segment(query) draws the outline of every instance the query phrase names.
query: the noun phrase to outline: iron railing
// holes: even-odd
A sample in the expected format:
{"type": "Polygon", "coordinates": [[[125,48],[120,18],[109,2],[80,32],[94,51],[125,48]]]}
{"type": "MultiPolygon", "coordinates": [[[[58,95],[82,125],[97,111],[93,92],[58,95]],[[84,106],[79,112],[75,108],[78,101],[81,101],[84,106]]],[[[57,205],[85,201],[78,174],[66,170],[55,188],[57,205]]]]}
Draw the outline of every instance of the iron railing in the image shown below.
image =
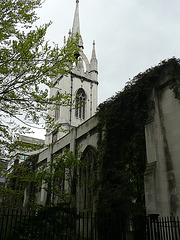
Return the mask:
{"type": "Polygon", "coordinates": [[[11,210],[5,211],[0,211],[0,240],[52,240],[127,240],[131,239],[136,240],[180,240],[180,221],[178,217],[169,217],[161,218],[156,215],[152,215],[145,218],[139,217],[136,220],[136,224],[131,226],[131,232],[128,232],[129,227],[126,219],[123,214],[103,216],[99,217],[89,212],[76,213],[69,211],[59,211],[51,209],[47,211],[38,211],[31,212],[11,210]]]}
{"type": "Polygon", "coordinates": [[[153,216],[154,215],[147,217],[147,239],[150,240],[180,240],[180,221],[178,217],[159,217],[155,215],[153,216]]]}
{"type": "Polygon", "coordinates": [[[50,240],[100,240],[126,240],[125,227],[125,223],[123,217],[118,216],[118,217],[113,216],[103,217],[100,218],[88,212],[85,212],[77,214],[70,212],[55,212],[51,211],[36,212],[12,211],[5,212],[0,212],[0,240],[50,240]]]}

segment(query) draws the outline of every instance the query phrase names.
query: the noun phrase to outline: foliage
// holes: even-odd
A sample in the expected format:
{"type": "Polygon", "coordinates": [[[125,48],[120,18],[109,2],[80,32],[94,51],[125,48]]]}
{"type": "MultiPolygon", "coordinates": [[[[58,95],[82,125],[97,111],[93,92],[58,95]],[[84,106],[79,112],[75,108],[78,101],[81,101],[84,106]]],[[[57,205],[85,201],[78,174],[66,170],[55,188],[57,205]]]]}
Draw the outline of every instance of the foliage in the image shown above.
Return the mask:
{"type": "Polygon", "coordinates": [[[27,240],[73,240],[77,239],[80,240],[88,240],[92,239],[96,235],[97,237],[97,232],[94,225],[96,223],[96,219],[91,216],[88,217],[88,222],[83,213],[82,217],[81,214],[76,214],[76,209],[70,207],[66,204],[59,204],[55,206],[47,206],[42,208],[37,211],[25,212],[27,211],[10,211],[0,212],[0,235],[1,239],[6,240],[20,240],[18,239],[27,240]]]}
{"type": "Polygon", "coordinates": [[[0,195],[2,199],[2,203],[0,205],[1,208],[16,209],[20,209],[23,205],[24,195],[24,191],[26,187],[30,185],[32,191],[31,194],[30,199],[34,198],[34,191],[36,184],[37,181],[35,177],[35,169],[37,161],[37,155],[35,155],[28,157],[23,163],[19,164],[19,159],[16,159],[13,166],[12,167],[8,172],[6,171],[4,172],[4,176],[6,179],[6,185],[1,187],[0,190],[0,195]]]}
{"type": "Polygon", "coordinates": [[[135,216],[144,214],[145,203],[144,200],[144,182],[143,180],[146,163],[146,153],[144,127],[148,118],[148,111],[153,107],[153,103],[149,99],[153,89],[158,90],[159,82],[164,79],[169,79],[168,85],[175,90],[176,82],[173,86],[174,80],[179,82],[180,70],[179,61],[173,58],[166,61],[164,61],[157,66],[137,75],[132,81],[128,82],[123,91],[118,93],[99,106],[99,113],[98,111],[99,122],[98,126],[99,132],[99,139],[98,143],[99,153],[99,161],[102,162],[102,167],[100,179],[100,188],[98,209],[100,216],[104,213],[117,212],[125,212],[130,217],[134,218],[135,216]]]}
{"type": "Polygon", "coordinates": [[[2,203],[1,201],[0,205],[0,209],[4,209],[8,208],[6,209],[20,208],[22,207],[24,192],[21,190],[14,189],[10,188],[7,188],[3,186],[0,186],[0,194],[2,203]]]}
{"type": "MultiPolygon", "coordinates": [[[[67,204],[58,204],[57,206],[45,207],[42,208],[37,211],[26,212],[20,211],[8,211],[9,221],[4,222],[4,229],[1,225],[1,231],[0,235],[2,239],[15,240],[23,239],[24,240],[39,240],[52,239],[56,240],[61,239],[61,240],[65,239],[69,240],[76,236],[75,233],[76,224],[76,220],[75,209],[70,208],[67,204]]],[[[8,214],[5,212],[0,213],[6,216],[8,214]]],[[[0,223],[1,221],[1,215],[0,216],[0,223]]]]}
{"type": "Polygon", "coordinates": [[[43,164],[40,168],[37,169],[36,175],[38,180],[39,180],[40,184],[43,182],[44,189],[48,194],[49,198],[47,198],[47,204],[49,204],[53,203],[55,198],[59,198],[61,202],[63,202],[67,203],[71,202],[72,197],[71,193],[73,190],[73,183],[77,180],[74,174],[75,169],[81,166],[83,166],[83,164],[80,159],[80,153],[77,152],[76,157],[73,152],[68,150],[69,149],[65,149],[62,153],[54,156],[52,162],[43,164]],[[64,186],[65,182],[68,189],[65,189],[64,186]]]}
{"type": "Polygon", "coordinates": [[[15,162],[14,166],[10,173],[7,173],[6,177],[7,181],[7,187],[0,188],[1,197],[3,198],[3,202],[1,206],[6,208],[13,209],[20,208],[23,206],[24,194],[25,188],[28,193],[28,199],[24,204],[27,209],[32,209],[38,207],[36,203],[36,194],[39,190],[43,189],[47,192],[47,196],[46,205],[52,205],[56,197],[62,202],[70,203],[72,199],[71,192],[64,188],[65,181],[69,189],[71,189],[74,181],[77,181],[74,177],[73,171],[78,167],[82,166],[82,163],[80,159],[80,152],[76,156],[70,151],[65,148],[64,152],[58,155],[54,156],[52,162],[45,162],[42,166],[38,166],[38,156],[36,155],[29,156],[25,161],[19,164],[15,162]]]}
{"type": "Polygon", "coordinates": [[[0,3],[0,83],[0,114],[1,118],[0,123],[0,155],[5,154],[7,149],[11,151],[14,147],[13,143],[17,136],[30,130],[32,124],[39,124],[41,119],[45,119],[48,124],[52,127],[53,116],[47,115],[47,110],[53,105],[70,105],[70,96],[65,93],[60,93],[58,97],[54,96],[48,98],[48,88],[53,86],[52,78],[66,74],[72,69],[73,64],[76,60],[76,56],[79,51],[78,42],[78,38],[69,38],[62,49],[59,49],[58,45],[51,46],[44,40],[47,29],[51,23],[38,27],[34,25],[37,18],[35,10],[42,5],[41,0],[30,0],[26,1],[20,0],[2,0],[0,3]]]}

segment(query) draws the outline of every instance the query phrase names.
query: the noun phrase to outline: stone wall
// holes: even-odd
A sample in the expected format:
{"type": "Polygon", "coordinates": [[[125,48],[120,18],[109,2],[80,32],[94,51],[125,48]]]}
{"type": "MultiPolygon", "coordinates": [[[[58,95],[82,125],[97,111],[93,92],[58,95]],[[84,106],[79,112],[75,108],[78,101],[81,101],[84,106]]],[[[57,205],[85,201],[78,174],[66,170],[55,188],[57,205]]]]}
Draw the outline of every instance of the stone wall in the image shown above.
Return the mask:
{"type": "Polygon", "coordinates": [[[146,141],[147,159],[147,165],[144,179],[145,181],[145,197],[147,214],[160,214],[161,216],[180,215],[180,209],[179,203],[180,195],[180,122],[180,102],[175,97],[173,92],[167,84],[168,80],[167,78],[165,81],[161,82],[160,87],[152,92],[151,101],[154,103],[152,108],[149,113],[149,118],[145,128],[146,141]]]}
{"type": "MultiPolygon", "coordinates": [[[[43,162],[51,162],[52,160],[53,155],[56,154],[61,153],[63,149],[67,148],[71,151],[75,153],[76,149],[80,149],[78,150],[83,154],[86,150],[89,146],[90,147],[96,150],[97,148],[97,115],[96,115],[91,118],[82,124],[78,127],[74,127],[71,131],[71,132],[67,134],[55,143],[50,145],[39,154],[38,166],[39,165],[43,164],[43,162]]],[[[36,200],[38,204],[42,204],[43,205],[45,204],[47,195],[42,185],[39,192],[37,192],[36,196],[36,200]]],[[[77,202],[79,197],[78,186],[77,187],[77,193],[75,201],[76,201],[76,205],[78,208],[79,203],[77,202]]],[[[70,189],[68,189],[68,186],[65,182],[65,189],[70,192],[70,189]]]]}

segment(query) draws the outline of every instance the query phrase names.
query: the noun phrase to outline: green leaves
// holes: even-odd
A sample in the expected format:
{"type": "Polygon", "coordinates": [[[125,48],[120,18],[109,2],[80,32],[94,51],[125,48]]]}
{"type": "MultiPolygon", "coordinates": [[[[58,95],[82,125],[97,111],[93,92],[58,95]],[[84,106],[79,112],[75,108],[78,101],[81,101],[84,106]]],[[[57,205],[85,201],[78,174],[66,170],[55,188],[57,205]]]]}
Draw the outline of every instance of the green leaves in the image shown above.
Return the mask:
{"type": "Polygon", "coordinates": [[[37,160],[38,160],[37,155],[33,155],[28,157],[22,162],[18,162],[18,157],[15,161],[15,163],[10,172],[6,172],[7,186],[0,188],[0,192],[2,194],[4,201],[4,206],[8,202],[14,197],[14,205],[10,206],[13,208],[22,207],[22,204],[24,196],[24,190],[29,191],[29,201],[25,203],[27,208],[31,203],[31,207],[35,207],[36,203],[35,201],[36,199],[35,195],[38,191],[38,189],[43,189],[41,190],[46,191],[51,200],[47,203],[49,204],[53,203],[54,197],[59,198],[61,202],[70,203],[72,199],[70,190],[68,193],[67,189],[64,189],[64,184],[66,181],[66,186],[68,185],[69,189],[72,189],[72,185],[75,177],[74,170],[78,168],[84,166],[80,159],[80,154],[78,151],[76,157],[73,152],[66,149],[62,153],[53,157],[53,161],[49,162],[45,162],[39,167],[37,160]],[[17,199],[17,206],[15,199],[17,199]]]}
{"type": "Polygon", "coordinates": [[[41,7],[41,0],[29,0],[25,1],[21,0],[2,0],[0,4],[0,12],[1,18],[0,23],[0,42],[3,40],[9,39],[12,35],[16,33],[18,25],[25,28],[31,27],[32,23],[36,21],[37,17],[35,13],[35,9],[39,7],[41,7]]]}
{"type": "Polygon", "coordinates": [[[100,105],[98,114],[99,118],[98,128],[99,130],[99,138],[98,145],[100,162],[102,162],[102,173],[101,178],[99,207],[100,211],[124,211],[125,208],[128,215],[131,216],[144,212],[144,182],[143,177],[146,164],[146,154],[144,130],[149,110],[154,108],[154,103],[149,99],[153,89],[157,89],[160,83],[161,79],[165,79],[169,78],[168,84],[173,90],[177,98],[180,99],[179,88],[180,84],[180,70],[179,59],[172,58],[161,63],[157,66],[137,75],[132,81],[128,82],[123,91],[118,93],[107,101],[100,105]]]}
{"type": "MultiPolygon", "coordinates": [[[[22,0],[2,0],[0,4],[0,15],[2,16],[0,20],[0,117],[1,130],[3,134],[3,141],[8,143],[5,148],[3,146],[0,150],[0,154],[5,154],[8,144],[11,144],[17,134],[20,134],[21,131],[26,132],[24,126],[27,126],[27,131],[29,131],[28,127],[34,123],[39,125],[41,118],[43,122],[47,120],[47,129],[50,123],[49,129],[60,127],[58,126],[54,126],[54,120],[52,116],[48,116],[47,111],[54,105],[69,105],[70,103],[69,96],[65,93],[59,95],[58,99],[54,97],[48,97],[48,89],[53,86],[52,78],[61,75],[67,75],[71,70],[76,59],[75,54],[79,52],[78,39],[69,38],[65,44],[61,49],[55,44],[51,47],[44,39],[48,27],[50,26],[51,22],[40,27],[36,27],[33,25],[37,19],[35,12],[36,7],[41,7],[41,0],[30,0],[26,1],[22,0]],[[9,128],[9,135],[4,129],[9,128]],[[21,128],[22,123],[25,125],[21,128]],[[5,151],[1,152],[3,148],[5,151]],[[19,120],[21,124],[18,123],[19,120]],[[11,136],[12,131],[13,135],[11,136]]],[[[2,137],[0,132],[0,138],[2,137]]]]}
{"type": "Polygon", "coordinates": [[[83,165],[80,159],[80,153],[79,153],[75,156],[73,152],[68,150],[69,149],[65,149],[62,154],[57,155],[53,157],[53,162],[48,162],[44,163],[41,167],[38,168],[35,174],[35,177],[39,183],[44,185],[44,189],[45,189],[47,193],[54,197],[58,197],[62,200],[60,201],[69,202],[71,199],[71,193],[64,189],[64,183],[65,181],[68,186],[70,190],[71,189],[74,175],[73,172],[76,168],[83,166],[83,165]]]}

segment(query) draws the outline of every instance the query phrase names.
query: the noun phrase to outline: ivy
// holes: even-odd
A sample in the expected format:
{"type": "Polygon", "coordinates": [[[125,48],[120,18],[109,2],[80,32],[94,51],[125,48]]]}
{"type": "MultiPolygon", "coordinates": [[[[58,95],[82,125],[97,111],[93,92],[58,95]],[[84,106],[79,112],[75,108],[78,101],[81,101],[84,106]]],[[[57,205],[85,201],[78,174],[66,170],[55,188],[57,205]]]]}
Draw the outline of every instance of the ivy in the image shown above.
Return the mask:
{"type": "Polygon", "coordinates": [[[98,207],[98,213],[101,215],[105,213],[120,212],[125,212],[126,215],[133,218],[137,215],[145,215],[144,184],[144,175],[146,164],[145,132],[144,127],[148,118],[148,111],[154,107],[154,103],[149,99],[153,89],[158,90],[161,80],[168,79],[167,81],[169,86],[174,92],[176,97],[180,100],[180,70],[179,59],[172,58],[162,62],[157,66],[149,69],[143,73],[139,74],[126,84],[125,88],[120,92],[100,105],[98,111],[98,130],[99,134],[98,143],[99,160],[101,163],[100,188],[98,207]]]}

